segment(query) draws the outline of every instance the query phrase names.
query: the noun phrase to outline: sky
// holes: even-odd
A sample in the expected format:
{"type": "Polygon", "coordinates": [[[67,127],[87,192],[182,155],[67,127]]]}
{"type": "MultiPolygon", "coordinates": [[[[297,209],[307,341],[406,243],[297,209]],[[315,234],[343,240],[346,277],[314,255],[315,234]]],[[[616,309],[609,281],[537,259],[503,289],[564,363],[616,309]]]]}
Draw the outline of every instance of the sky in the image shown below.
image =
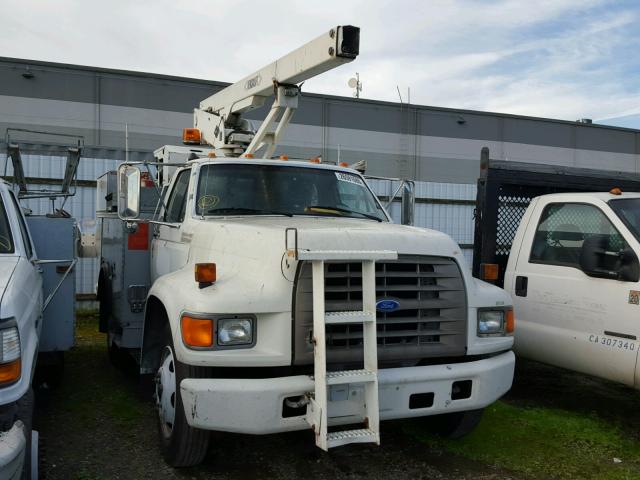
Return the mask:
{"type": "Polygon", "coordinates": [[[409,88],[411,103],[564,119],[591,118],[596,122],[640,129],[640,2],[636,0],[475,0],[392,0],[254,1],[176,0],[54,0],[0,0],[0,16],[6,20],[0,30],[0,56],[140,71],[230,82],[234,82],[337,25],[349,24],[361,27],[360,56],[353,62],[305,82],[304,91],[349,96],[354,92],[346,82],[358,72],[363,85],[362,98],[391,101],[407,101],[409,88]]]}

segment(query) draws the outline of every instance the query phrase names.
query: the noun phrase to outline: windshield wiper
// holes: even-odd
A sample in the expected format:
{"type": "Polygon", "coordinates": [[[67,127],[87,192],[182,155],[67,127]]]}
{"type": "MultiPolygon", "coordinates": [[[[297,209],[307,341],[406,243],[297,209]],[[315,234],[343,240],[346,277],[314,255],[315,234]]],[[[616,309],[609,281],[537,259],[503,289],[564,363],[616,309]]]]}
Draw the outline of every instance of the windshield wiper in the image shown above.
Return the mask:
{"type": "Polygon", "coordinates": [[[334,206],[312,205],[306,207],[306,210],[311,210],[315,209],[320,210],[326,210],[330,211],[332,210],[340,213],[344,213],[361,215],[364,217],[380,222],[384,221],[378,217],[374,215],[362,212],[356,211],[334,206]]]}
{"type": "Polygon", "coordinates": [[[206,213],[207,215],[216,214],[223,215],[227,214],[234,215],[241,215],[245,214],[250,215],[254,214],[259,215],[281,215],[290,217],[294,216],[291,213],[279,211],[248,208],[236,207],[227,207],[225,208],[216,208],[207,210],[206,213]]]}

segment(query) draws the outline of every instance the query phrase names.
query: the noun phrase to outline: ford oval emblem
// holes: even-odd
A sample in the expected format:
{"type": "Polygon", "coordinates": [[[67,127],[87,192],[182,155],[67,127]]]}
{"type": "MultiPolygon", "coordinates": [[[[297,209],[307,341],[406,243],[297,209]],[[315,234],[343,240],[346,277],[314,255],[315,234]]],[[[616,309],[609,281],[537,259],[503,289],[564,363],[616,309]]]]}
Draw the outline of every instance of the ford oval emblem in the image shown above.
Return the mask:
{"type": "Polygon", "coordinates": [[[390,312],[394,311],[399,308],[400,304],[398,301],[389,299],[385,299],[377,301],[376,306],[377,311],[384,312],[390,312]]]}

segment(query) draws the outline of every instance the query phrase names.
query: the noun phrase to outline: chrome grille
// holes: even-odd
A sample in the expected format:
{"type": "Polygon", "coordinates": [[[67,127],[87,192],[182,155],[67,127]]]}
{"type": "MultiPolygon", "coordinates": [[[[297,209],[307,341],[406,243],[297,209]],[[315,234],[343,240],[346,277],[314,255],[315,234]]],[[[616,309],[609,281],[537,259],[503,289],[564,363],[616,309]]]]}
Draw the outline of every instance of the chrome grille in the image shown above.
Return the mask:
{"type": "MultiPolygon", "coordinates": [[[[377,312],[378,356],[381,364],[401,363],[406,364],[417,363],[420,359],[439,356],[461,356],[466,352],[467,314],[466,297],[464,283],[458,266],[453,259],[442,257],[418,256],[400,256],[399,260],[376,263],[376,287],[378,300],[385,299],[396,300],[400,307],[391,312],[377,312]]],[[[362,275],[360,263],[338,262],[325,262],[325,299],[326,311],[356,311],[362,309],[362,275]]],[[[294,364],[311,364],[313,360],[312,335],[312,284],[310,264],[304,263],[300,267],[295,292],[295,317],[294,364]]],[[[362,325],[326,325],[328,362],[335,363],[357,362],[362,356],[362,325]]]]}

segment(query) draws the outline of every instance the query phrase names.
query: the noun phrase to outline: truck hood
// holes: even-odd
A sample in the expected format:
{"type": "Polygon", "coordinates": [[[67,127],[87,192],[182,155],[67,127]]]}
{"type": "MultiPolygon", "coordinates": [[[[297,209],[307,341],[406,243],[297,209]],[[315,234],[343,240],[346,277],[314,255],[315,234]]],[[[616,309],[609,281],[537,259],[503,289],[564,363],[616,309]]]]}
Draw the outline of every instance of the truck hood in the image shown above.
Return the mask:
{"type": "Polygon", "coordinates": [[[458,245],[447,235],[437,231],[369,220],[329,217],[308,217],[302,216],[290,217],[270,216],[266,217],[241,217],[201,220],[191,224],[193,229],[189,263],[216,262],[220,271],[233,276],[252,271],[256,279],[273,277],[274,270],[282,273],[287,281],[293,281],[297,264],[292,258],[287,256],[287,247],[294,248],[296,237],[298,250],[391,250],[401,254],[454,257],[462,267],[466,263],[458,245]],[[284,243],[287,229],[296,229],[289,233],[289,244],[284,243]]]}
{"type": "MultiPolygon", "coordinates": [[[[449,236],[436,231],[369,220],[329,217],[297,217],[265,216],[199,220],[190,222],[191,232],[182,232],[182,239],[191,243],[185,278],[193,279],[193,263],[216,262],[218,279],[213,287],[201,291],[210,296],[216,292],[230,292],[216,297],[214,306],[200,304],[201,311],[237,312],[238,304],[247,311],[282,312],[291,308],[291,291],[297,270],[298,262],[287,254],[285,239],[287,229],[296,229],[298,250],[392,250],[400,254],[454,257],[461,267],[463,277],[468,275],[465,260],[458,246],[449,236]],[[241,303],[233,296],[245,295],[241,303]]],[[[294,246],[294,232],[289,232],[289,248],[294,246]]]]}
{"type": "Polygon", "coordinates": [[[254,244],[252,249],[255,256],[263,257],[266,252],[260,245],[266,246],[264,242],[270,240],[276,241],[280,254],[285,250],[285,230],[296,229],[299,249],[310,250],[393,250],[401,254],[435,255],[452,257],[460,255],[460,248],[449,236],[438,231],[383,222],[337,217],[297,217],[248,217],[205,221],[202,226],[204,230],[216,231],[237,238],[235,245],[243,251],[243,255],[252,255],[247,250],[247,241],[254,239],[260,242],[254,244]]]}

